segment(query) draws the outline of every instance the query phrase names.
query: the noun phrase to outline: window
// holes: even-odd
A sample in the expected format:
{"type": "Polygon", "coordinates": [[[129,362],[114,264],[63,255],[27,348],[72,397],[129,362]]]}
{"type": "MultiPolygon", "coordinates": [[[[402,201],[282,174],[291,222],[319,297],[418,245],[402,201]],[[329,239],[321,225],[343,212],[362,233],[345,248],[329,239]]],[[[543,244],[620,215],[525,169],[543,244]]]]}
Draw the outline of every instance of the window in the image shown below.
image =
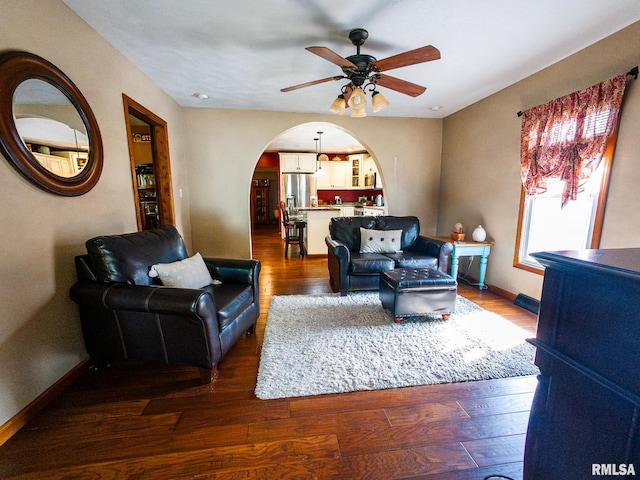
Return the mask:
{"type": "Polygon", "coordinates": [[[599,166],[585,185],[583,190],[575,200],[562,207],[561,200],[564,182],[558,179],[548,182],[546,192],[538,195],[528,195],[522,188],[514,265],[519,268],[543,274],[543,268],[530,254],[536,252],[545,251],[572,250],[599,247],[600,235],[602,227],[615,139],[615,134],[609,143],[607,151],[599,166]]]}
{"type": "Polygon", "coordinates": [[[521,177],[523,185],[520,206],[514,263],[516,267],[540,273],[544,269],[530,254],[540,251],[571,250],[599,247],[611,165],[619,121],[619,114],[626,84],[626,75],[620,75],[612,79],[519,113],[523,117],[521,144],[521,177]]]}

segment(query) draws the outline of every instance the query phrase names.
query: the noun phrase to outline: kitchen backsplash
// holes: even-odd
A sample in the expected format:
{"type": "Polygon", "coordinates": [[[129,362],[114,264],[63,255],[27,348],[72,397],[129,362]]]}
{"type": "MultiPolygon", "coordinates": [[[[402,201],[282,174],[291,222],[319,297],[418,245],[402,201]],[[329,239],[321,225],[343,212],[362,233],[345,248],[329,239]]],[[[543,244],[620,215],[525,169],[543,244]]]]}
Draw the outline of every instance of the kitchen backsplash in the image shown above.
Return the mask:
{"type": "Polygon", "coordinates": [[[360,197],[365,196],[369,199],[373,200],[375,196],[382,192],[382,189],[359,189],[337,190],[318,190],[317,192],[318,200],[327,203],[333,204],[336,196],[341,198],[343,203],[357,202],[360,197]]]}

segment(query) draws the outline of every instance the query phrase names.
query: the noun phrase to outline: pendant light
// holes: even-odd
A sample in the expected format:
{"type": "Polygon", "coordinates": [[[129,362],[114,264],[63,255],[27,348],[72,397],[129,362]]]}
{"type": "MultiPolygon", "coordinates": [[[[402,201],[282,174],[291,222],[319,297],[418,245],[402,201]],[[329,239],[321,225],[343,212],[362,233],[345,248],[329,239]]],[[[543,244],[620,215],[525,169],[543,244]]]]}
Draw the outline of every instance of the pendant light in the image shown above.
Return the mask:
{"type": "Polygon", "coordinates": [[[320,159],[321,141],[321,136],[323,132],[317,132],[319,136],[318,138],[314,138],[314,139],[316,143],[316,171],[312,175],[316,178],[320,177],[324,175],[324,173],[320,159]],[[320,150],[318,144],[318,143],[320,140],[320,150]]]}

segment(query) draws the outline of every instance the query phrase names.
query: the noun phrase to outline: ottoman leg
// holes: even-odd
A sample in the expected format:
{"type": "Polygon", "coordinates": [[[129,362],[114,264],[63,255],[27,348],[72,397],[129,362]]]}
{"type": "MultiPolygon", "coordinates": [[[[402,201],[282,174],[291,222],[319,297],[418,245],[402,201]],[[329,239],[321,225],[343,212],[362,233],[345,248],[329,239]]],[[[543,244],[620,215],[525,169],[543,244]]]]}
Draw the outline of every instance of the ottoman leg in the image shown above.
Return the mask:
{"type": "Polygon", "coordinates": [[[450,316],[450,314],[442,314],[442,319],[445,320],[449,320],[450,316]]]}
{"type": "Polygon", "coordinates": [[[398,316],[394,318],[395,323],[401,323],[403,319],[402,317],[398,316]]]}

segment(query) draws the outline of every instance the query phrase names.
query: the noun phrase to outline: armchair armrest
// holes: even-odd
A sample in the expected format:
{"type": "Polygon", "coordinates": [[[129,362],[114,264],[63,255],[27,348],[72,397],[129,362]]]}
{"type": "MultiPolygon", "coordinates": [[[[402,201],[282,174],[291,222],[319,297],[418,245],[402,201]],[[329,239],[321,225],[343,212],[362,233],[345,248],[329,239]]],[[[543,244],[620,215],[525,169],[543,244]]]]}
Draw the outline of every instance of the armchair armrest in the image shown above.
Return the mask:
{"type": "Polygon", "coordinates": [[[213,278],[224,282],[248,284],[253,284],[255,291],[258,287],[258,281],[261,265],[258,260],[248,259],[214,258],[204,258],[205,263],[213,278]]]}
{"type": "Polygon", "coordinates": [[[438,258],[438,270],[448,274],[451,254],[453,250],[453,246],[451,243],[443,241],[430,237],[426,237],[421,235],[418,238],[412,249],[434,257],[438,258]]]}
{"type": "Polygon", "coordinates": [[[194,318],[216,318],[216,307],[213,297],[210,292],[199,289],[189,289],[155,286],[140,286],[117,283],[113,284],[85,281],[79,281],[70,290],[71,299],[79,304],[100,305],[105,308],[111,310],[143,312],[172,315],[194,318]]]}
{"type": "Polygon", "coordinates": [[[331,284],[334,291],[340,291],[344,296],[349,288],[349,274],[350,252],[347,246],[343,243],[334,239],[329,235],[325,237],[325,242],[328,248],[328,266],[331,284]]]}

